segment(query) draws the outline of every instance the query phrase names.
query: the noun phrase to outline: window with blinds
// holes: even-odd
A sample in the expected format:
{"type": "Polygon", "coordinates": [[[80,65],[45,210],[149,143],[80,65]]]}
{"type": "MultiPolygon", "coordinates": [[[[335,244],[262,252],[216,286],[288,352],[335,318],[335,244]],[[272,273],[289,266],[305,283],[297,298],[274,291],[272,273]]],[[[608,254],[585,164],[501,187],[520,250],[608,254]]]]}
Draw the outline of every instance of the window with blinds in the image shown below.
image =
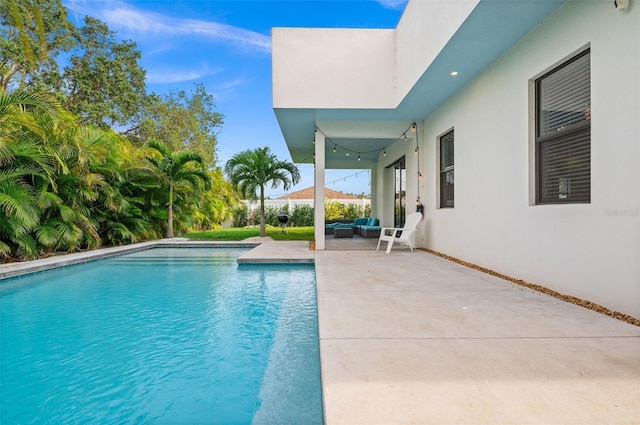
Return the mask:
{"type": "Polygon", "coordinates": [[[590,122],[591,118],[590,87],[590,51],[586,50],[535,81],[536,97],[536,183],[537,203],[590,203],[590,184],[591,180],[590,163],[590,122]]]}
{"type": "Polygon", "coordinates": [[[440,208],[454,208],[454,132],[452,129],[451,131],[440,137],[440,208]]]}

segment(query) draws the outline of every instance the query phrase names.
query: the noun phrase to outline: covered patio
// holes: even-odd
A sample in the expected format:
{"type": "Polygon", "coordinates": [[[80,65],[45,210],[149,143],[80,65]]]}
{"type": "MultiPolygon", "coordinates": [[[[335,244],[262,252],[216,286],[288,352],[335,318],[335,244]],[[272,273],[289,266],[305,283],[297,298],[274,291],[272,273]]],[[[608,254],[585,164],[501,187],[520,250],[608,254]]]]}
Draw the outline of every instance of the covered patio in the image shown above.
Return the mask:
{"type": "MultiPolygon", "coordinates": [[[[394,196],[402,191],[407,213],[413,212],[426,196],[426,188],[434,185],[438,176],[426,175],[427,163],[436,159],[426,157],[425,141],[419,139],[424,132],[424,119],[483,71],[524,35],[563,4],[564,0],[524,2],[481,1],[449,3],[409,1],[396,29],[280,28],[272,29],[273,109],[293,162],[315,164],[315,205],[324,203],[325,169],[368,169],[371,173],[372,214],[386,227],[393,227],[404,218],[394,210],[394,196]],[[401,161],[406,178],[399,188],[392,167],[401,161]]],[[[324,222],[324,210],[315,208],[316,250],[326,249],[321,226],[324,222]]],[[[423,221],[418,230],[417,246],[427,246],[423,221]]]]}

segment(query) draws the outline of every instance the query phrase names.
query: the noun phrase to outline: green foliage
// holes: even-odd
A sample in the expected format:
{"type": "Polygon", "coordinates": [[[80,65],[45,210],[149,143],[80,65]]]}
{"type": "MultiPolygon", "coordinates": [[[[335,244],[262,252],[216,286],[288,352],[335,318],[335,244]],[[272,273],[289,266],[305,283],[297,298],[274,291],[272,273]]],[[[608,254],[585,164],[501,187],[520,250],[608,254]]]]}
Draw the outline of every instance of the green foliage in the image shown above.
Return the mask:
{"type": "Polygon", "coordinates": [[[344,213],[344,218],[349,219],[355,219],[363,216],[363,210],[362,205],[350,204],[346,205],[345,204],[344,213]]]}
{"type": "Polygon", "coordinates": [[[48,76],[58,74],[59,70],[55,57],[62,52],[68,52],[74,44],[72,27],[67,20],[66,9],[60,0],[39,0],[35,2],[28,0],[5,0],[0,3],[0,91],[7,91],[13,82],[14,88],[23,88],[28,85],[32,87],[43,87],[44,81],[53,80],[48,76]]]}
{"type": "Polygon", "coordinates": [[[172,152],[160,142],[152,140],[147,145],[151,152],[146,158],[151,165],[154,173],[167,195],[168,220],[166,234],[168,238],[174,237],[174,224],[173,217],[174,201],[177,201],[177,208],[187,201],[188,195],[195,194],[201,189],[201,185],[207,190],[211,188],[211,180],[205,169],[204,161],[199,154],[189,151],[172,152]]]}
{"type": "Polygon", "coordinates": [[[265,236],[265,225],[264,190],[266,185],[270,184],[272,189],[277,189],[281,183],[285,191],[300,181],[300,173],[297,167],[293,163],[279,160],[270,150],[269,146],[241,152],[233,156],[225,165],[225,173],[233,186],[242,196],[260,200],[260,235],[265,236]]]}
{"type": "Polygon", "coordinates": [[[222,115],[214,111],[213,97],[198,85],[191,93],[175,92],[164,98],[146,95],[144,83],[145,71],[139,66],[140,54],[133,41],[121,41],[103,22],[87,16],[82,27],[77,27],[67,19],[66,9],[59,0],[5,0],[0,3],[0,257],[7,259],[37,258],[58,251],[72,251],[135,242],[162,237],[165,232],[170,235],[174,226],[179,231],[217,228],[231,213],[231,208],[239,202],[235,189],[215,166],[216,129],[222,124],[222,115]],[[108,127],[129,128],[136,145],[108,127]]]}
{"type": "Polygon", "coordinates": [[[153,95],[148,97],[146,106],[141,112],[140,124],[126,133],[135,141],[158,140],[171,150],[175,151],[187,149],[201,155],[208,167],[214,166],[217,137],[217,132],[223,123],[223,115],[216,111],[213,96],[207,93],[205,87],[201,84],[196,84],[193,90],[189,94],[183,90],[177,91],[172,91],[166,96],[153,95]]]}
{"type": "MultiPolygon", "coordinates": [[[[265,220],[266,224],[274,227],[281,226],[276,216],[279,214],[289,214],[288,226],[299,227],[314,226],[314,208],[310,205],[294,205],[292,213],[288,211],[288,206],[284,206],[279,208],[269,207],[265,207],[265,220]]],[[[325,216],[327,220],[346,219],[352,219],[371,216],[371,208],[369,204],[365,206],[353,204],[349,205],[342,204],[334,201],[325,201],[325,216]]],[[[256,219],[257,210],[254,210],[254,215],[247,218],[248,214],[247,208],[244,205],[233,210],[233,227],[244,227],[253,224],[252,219],[256,219]]]]}
{"type": "Polygon", "coordinates": [[[314,208],[309,205],[294,205],[293,211],[289,218],[292,226],[313,226],[314,222],[314,208]]]}
{"type": "Polygon", "coordinates": [[[125,125],[137,117],[146,94],[145,89],[145,72],[138,63],[142,57],[135,43],[127,40],[118,42],[115,33],[110,30],[105,23],[86,15],[83,26],[75,31],[76,46],[63,73],[64,86],[62,92],[66,98],[66,107],[72,112],[82,118],[83,122],[88,123],[104,128],[116,125],[125,125]]]}
{"type": "Polygon", "coordinates": [[[283,214],[288,215],[288,206],[284,206],[277,208],[273,207],[269,207],[265,208],[265,220],[266,224],[272,226],[277,227],[281,225],[278,219],[278,215],[283,214]]]}
{"type": "Polygon", "coordinates": [[[237,207],[232,210],[232,215],[233,219],[232,223],[232,227],[237,228],[246,227],[248,224],[248,209],[246,205],[242,204],[241,206],[237,207]]]}
{"type": "Polygon", "coordinates": [[[343,214],[342,204],[326,199],[324,205],[325,211],[325,220],[333,220],[343,218],[342,214],[343,214]]]}
{"type": "Polygon", "coordinates": [[[215,227],[228,215],[229,205],[237,201],[229,183],[224,181],[221,170],[204,171],[196,153],[188,152],[170,152],[153,143],[155,155],[144,156],[144,152],[113,132],[81,125],[57,103],[46,96],[15,92],[0,94],[0,256],[15,259],[34,258],[58,251],[71,251],[94,248],[103,245],[116,245],[158,238],[168,229],[168,206],[172,186],[175,195],[176,221],[180,231],[215,227]]]}
{"type": "Polygon", "coordinates": [[[325,200],[325,220],[348,219],[355,219],[361,217],[369,217],[371,213],[371,208],[368,204],[364,209],[362,205],[354,204],[343,204],[335,201],[325,200]]]}
{"type": "MultiPolygon", "coordinates": [[[[210,241],[241,241],[251,237],[255,237],[259,236],[259,228],[238,228],[224,229],[202,232],[194,232],[183,234],[183,236],[193,240],[210,241]]],[[[266,235],[276,240],[300,240],[309,241],[314,240],[314,227],[288,227],[286,232],[282,232],[281,228],[275,227],[268,227],[266,235]]]]}

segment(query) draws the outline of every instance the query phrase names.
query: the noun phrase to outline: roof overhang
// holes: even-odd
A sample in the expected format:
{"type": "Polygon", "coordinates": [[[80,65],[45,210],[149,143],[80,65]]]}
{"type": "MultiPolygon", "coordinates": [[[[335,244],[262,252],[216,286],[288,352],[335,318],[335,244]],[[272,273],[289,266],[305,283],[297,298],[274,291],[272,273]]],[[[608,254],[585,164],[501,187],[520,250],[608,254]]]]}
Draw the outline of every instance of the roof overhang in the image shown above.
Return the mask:
{"type": "MultiPolygon", "coordinates": [[[[288,107],[282,104],[274,106],[275,114],[293,161],[297,163],[309,163],[313,161],[313,148],[314,131],[316,126],[330,139],[326,144],[326,168],[365,168],[377,159],[380,149],[401,135],[412,123],[423,120],[455,93],[472,80],[565,2],[565,0],[512,0],[506,1],[480,0],[462,22],[453,35],[429,64],[403,98],[390,107],[358,108],[313,108],[313,99],[308,100],[311,107],[288,107]],[[342,156],[330,155],[336,143],[352,152],[362,152],[360,162],[356,155],[342,156]],[[455,77],[449,75],[453,71],[459,72],[455,77]]],[[[415,19],[419,24],[420,16],[406,17],[407,9],[403,19],[415,19]]]]}

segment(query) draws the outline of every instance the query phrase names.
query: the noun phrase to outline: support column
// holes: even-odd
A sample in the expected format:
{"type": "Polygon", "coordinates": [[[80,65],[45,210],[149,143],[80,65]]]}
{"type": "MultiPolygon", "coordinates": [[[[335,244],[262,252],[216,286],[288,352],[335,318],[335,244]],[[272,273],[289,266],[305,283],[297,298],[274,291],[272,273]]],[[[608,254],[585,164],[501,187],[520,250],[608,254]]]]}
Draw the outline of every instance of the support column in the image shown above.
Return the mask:
{"type": "Polygon", "coordinates": [[[325,220],[324,202],[325,196],[325,135],[318,131],[315,135],[315,143],[314,148],[315,155],[314,178],[314,224],[315,250],[325,250],[325,230],[324,226],[325,220]]]}

